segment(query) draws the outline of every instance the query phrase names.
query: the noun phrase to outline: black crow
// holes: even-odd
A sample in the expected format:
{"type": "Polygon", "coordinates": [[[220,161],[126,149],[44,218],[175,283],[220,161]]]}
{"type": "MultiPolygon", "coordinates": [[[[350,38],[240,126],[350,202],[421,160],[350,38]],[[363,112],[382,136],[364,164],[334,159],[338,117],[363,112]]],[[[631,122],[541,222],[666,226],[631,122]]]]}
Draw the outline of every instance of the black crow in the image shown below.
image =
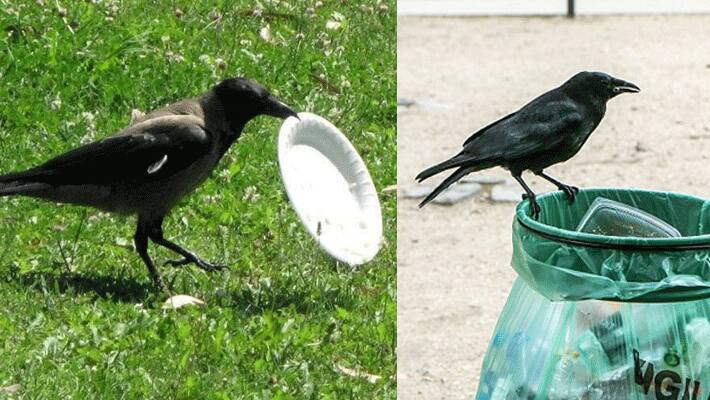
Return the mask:
{"type": "Polygon", "coordinates": [[[223,81],[199,97],[178,102],[138,117],[130,126],[110,137],[75,149],[28,170],[0,176],[0,196],[21,195],[57,202],[88,206],[113,213],[137,215],[137,229],[134,240],[136,249],[149,271],[151,278],[158,287],[165,288],[157,269],[148,252],[148,240],[167,248],[182,256],[181,260],[165,263],[177,266],[193,263],[207,272],[226,268],[202,260],[194,253],[166,239],[162,230],[163,219],[180,199],[198,187],[210,174],[224,154],[239,137],[246,124],[258,115],[268,115],[284,119],[297,114],[255,81],[243,78],[231,78],[223,81]]]}
{"type": "Polygon", "coordinates": [[[600,72],[580,72],[560,86],[534,99],[519,110],[496,121],[476,132],[464,142],[462,151],[450,159],[422,171],[416,178],[420,182],[443,171],[458,168],[420,203],[420,207],[424,206],[449,186],[469,173],[497,166],[508,169],[516,181],[522,186],[526,193],[524,197],[530,199],[533,217],[537,218],[540,210],[534,194],[521,177],[523,171],[528,170],[554,184],[573,201],[578,188],[564,184],[543,172],[548,166],[568,160],[578,152],[603,118],[608,100],[622,93],[641,91],[636,85],[600,72]]]}

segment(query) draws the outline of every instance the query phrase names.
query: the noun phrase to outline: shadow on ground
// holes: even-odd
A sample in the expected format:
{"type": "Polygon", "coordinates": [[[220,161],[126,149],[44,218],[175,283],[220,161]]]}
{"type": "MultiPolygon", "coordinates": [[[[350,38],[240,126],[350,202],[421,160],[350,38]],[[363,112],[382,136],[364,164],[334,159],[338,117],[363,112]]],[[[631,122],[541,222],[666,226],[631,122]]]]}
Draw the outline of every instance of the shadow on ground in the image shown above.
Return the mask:
{"type": "Polygon", "coordinates": [[[68,273],[57,274],[49,272],[33,272],[17,276],[16,281],[29,288],[40,291],[56,291],[60,293],[79,294],[93,294],[103,298],[129,303],[136,303],[144,301],[157,292],[150,282],[137,282],[134,277],[120,277],[107,275],[68,273]]]}
{"type": "MultiPolygon", "coordinates": [[[[281,277],[265,280],[262,274],[252,275],[247,271],[236,269],[226,272],[209,274],[209,282],[201,282],[190,271],[182,271],[177,274],[162,274],[165,280],[175,294],[187,294],[201,298],[213,307],[228,308],[236,310],[246,316],[260,315],[267,311],[292,308],[297,312],[305,314],[320,312],[324,309],[353,308],[363,295],[375,295],[361,293],[361,288],[353,287],[353,275],[365,271],[345,271],[337,266],[328,265],[323,276],[313,281],[301,276],[281,277]],[[324,282],[329,278],[335,282],[324,282]]],[[[148,307],[161,304],[166,297],[165,293],[157,288],[147,279],[140,276],[128,275],[105,275],[97,272],[35,271],[22,274],[14,268],[6,278],[19,285],[38,292],[93,296],[112,301],[135,304],[144,303],[148,307]]]]}

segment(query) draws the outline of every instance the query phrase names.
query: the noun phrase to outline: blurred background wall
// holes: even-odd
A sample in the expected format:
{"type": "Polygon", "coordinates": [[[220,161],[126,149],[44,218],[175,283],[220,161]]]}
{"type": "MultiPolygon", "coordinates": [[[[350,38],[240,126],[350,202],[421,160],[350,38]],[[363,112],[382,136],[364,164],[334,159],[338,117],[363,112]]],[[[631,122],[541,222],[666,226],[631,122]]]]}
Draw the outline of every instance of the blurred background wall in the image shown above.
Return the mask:
{"type": "Polygon", "coordinates": [[[635,14],[645,14],[710,13],[710,0],[554,0],[398,0],[398,16],[468,16],[499,15],[554,15],[635,14]]]}

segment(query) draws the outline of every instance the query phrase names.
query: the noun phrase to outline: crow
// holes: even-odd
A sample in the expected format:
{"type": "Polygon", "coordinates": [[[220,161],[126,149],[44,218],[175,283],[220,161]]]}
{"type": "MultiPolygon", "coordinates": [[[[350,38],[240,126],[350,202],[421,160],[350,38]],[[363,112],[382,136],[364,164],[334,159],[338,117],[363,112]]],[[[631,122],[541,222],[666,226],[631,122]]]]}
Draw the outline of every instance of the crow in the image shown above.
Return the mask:
{"type": "Polygon", "coordinates": [[[420,182],[443,171],[457,169],[433,190],[418,206],[423,207],[448,187],[469,173],[499,166],[509,170],[513,177],[523,188],[526,194],[522,197],[530,200],[533,217],[537,219],[540,211],[535,195],[522,178],[523,171],[529,170],[553,184],[572,201],[580,189],[563,183],[544,173],[544,168],[568,160],[578,152],[603,118],[608,100],[622,93],[635,93],[640,91],[639,87],[629,82],[615,78],[605,73],[584,71],[576,74],[560,86],[537,97],[517,111],[494,122],[477,131],[464,142],[462,150],[452,158],[426,169],[417,175],[416,179],[420,182]]]}
{"type": "Polygon", "coordinates": [[[0,196],[21,195],[55,202],[87,206],[113,213],[137,216],[137,228],[134,238],[135,248],[148,269],[150,276],[157,287],[167,290],[153,261],[148,253],[149,240],[180,255],[182,260],[168,261],[166,265],[179,266],[191,263],[206,271],[214,271],[227,268],[204,261],[195,254],[164,237],[162,226],[164,218],[180,199],[194,190],[206,179],[222,157],[240,136],[246,124],[258,115],[268,115],[284,119],[291,117],[298,118],[297,114],[258,83],[250,79],[238,77],[226,79],[198,97],[177,102],[138,117],[125,129],[104,139],[75,149],[28,170],[0,175],[0,196]]]}

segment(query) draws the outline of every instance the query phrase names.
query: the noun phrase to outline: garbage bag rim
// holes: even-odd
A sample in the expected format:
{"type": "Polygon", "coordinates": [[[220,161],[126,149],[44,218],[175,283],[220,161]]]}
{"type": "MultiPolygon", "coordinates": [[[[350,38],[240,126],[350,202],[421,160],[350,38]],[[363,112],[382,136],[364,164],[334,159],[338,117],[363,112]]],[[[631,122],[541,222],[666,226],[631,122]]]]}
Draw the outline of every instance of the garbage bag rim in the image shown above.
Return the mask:
{"type": "MultiPolygon", "coordinates": [[[[542,223],[530,217],[530,205],[529,200],[525,200],[516,205],[516,220],[522,227],[548,239],[572,245],[596,248],[612,249],[634,251],[677,251],[710,250],[710,234],[704,235],[662,238],[623,237],[599,235],[568,230],[542,223]]],[[[634,192],[675,197],[695,200],[706,203],[705,199],[695,196],[681,193],[656,191],[643,189],[627,188],[585,188],[580,191],[587,192],[621,190],[627,192],[634,192]]],[[[564,196],[563,192],[552,192],[538,196],[537,201],[543,201],[549,197],[564,196]]]]}

